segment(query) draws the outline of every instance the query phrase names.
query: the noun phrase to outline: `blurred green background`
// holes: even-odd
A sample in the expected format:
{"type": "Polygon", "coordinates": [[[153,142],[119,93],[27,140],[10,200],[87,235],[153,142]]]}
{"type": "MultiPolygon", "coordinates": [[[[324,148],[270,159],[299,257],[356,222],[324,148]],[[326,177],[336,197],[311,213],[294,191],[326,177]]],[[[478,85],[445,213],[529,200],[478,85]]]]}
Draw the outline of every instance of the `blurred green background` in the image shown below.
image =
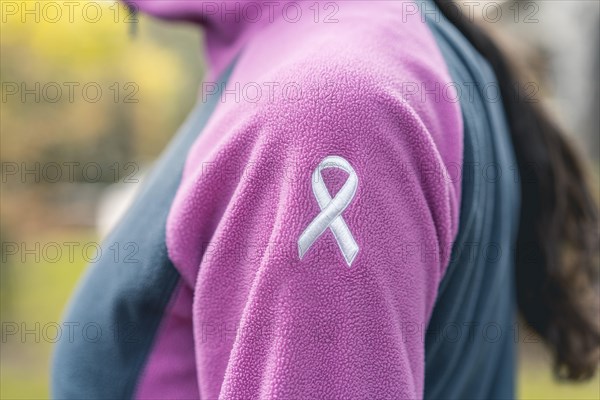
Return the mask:
{"type": "MultiPolygon", "coordinates": [[[[126,9],[114,2],[96,2],[84,12],[86,2],[78,2],[71,19],[66,6],[56,1],[63,15],[56,20],[56,12],[40,3],[36,19],[35,2],[2,2],[0,71],[2,84],[2,98],[0,118],[0,159],[2,163],[1,218],[0,318],[3,324],[0,358],[0,399],[36,399],[49,397],[49,362],[52,350],[53,325],[60,322],[61,314],[73,288],[86,265],[86,253],[81,250],[84,245],[97,243],[109,224],[99,209],[118,212],[107,194],[111,185],[129,176],[130,182],[121,183],[122,192],[130,192],[136,185],[132,181],[142,177],[144,168],[157,156],[193,105],[204,70],[200,31],[197,27],[167,24],[142,16],[132,25],[126,9]],[[16,325],[34,332],[24,336],[7,334],[16,325]],[[81,168],[91,163],[101,169],[101,176],[81,168]],[[75,251],[68,255],[68,243],[76,243],[75,251]],[[55,179],[55,165],[60,165],[61,176],[55,179]],[[96,99],[94,90],[99,87],[103,94],[96,99]],[[35,11],[31,14],[23,13],[22,6],[35,11]],[[70,175],[68,165],[74,166],[70,175]],[[75,89],[69,93],[69,84],[75,89]]],[[[525,399],[600,399],[600,378],[578,385],[557,383],[551,378],[550,357],[539,343],[520,343],[518,397],[525,399]]],[[[598,128],[587,122],[590,132],[577,138],[584,144],[594,143],[598,128]]],[[[561,97],[548,85],[548,96],[561,97]]],[[[541,51],[533,54],[548,54],[543,46],[534,42],[541,51]]],[[[552,65],[552,59],[542,57],[543,65],[552,65]]],[[[590,155],[597,157],[594,149],[590,155]]]]}

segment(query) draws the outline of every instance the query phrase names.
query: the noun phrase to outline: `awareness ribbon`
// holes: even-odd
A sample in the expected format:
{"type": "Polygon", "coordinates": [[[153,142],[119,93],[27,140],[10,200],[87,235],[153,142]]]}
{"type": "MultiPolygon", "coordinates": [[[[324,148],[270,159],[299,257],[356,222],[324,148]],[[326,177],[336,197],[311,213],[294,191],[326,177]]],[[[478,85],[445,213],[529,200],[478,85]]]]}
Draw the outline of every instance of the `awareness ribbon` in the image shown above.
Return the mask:
{"type": "Polygon", "coordinates": [[[321,211],[306,228],[298,239],[299,256],[300,260],[317,239],[329,228],[333,234],[348,266],[352,264],[359,250],[358,246],[341,214],[348,206],[355,195],[358,184],[357,174],[347,160],[338,156],[327,156],[318,166],[312,174],[312,189],[321,211]],[[321,173],[326,168],[338,168],[350,174],[343,186],[333,199],[324,183],[321,173]]]}

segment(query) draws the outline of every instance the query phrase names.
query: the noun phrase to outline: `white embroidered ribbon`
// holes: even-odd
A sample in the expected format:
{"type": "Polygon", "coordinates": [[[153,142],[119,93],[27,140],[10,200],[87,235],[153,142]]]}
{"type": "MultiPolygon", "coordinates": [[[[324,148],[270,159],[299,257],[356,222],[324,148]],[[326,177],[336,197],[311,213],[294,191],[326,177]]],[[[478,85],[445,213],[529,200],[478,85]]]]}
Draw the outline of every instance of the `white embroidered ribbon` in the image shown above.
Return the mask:
{"type": "Polygon", "coordinates": [[[307,227],[298,239],[299,256],[300,260],[316,240],[329,228],[332,232],[349,267],[360,250],[341,214],[348,206],[354,197],[358,184],[358,177],[351,165],[344,158],[337,156],[328,156],[321,162],[312,174],[312,189],[321,211],[307,227]],[[338,168],[349,174],[348,178],[339,192],[332,198],[323,180],[321,171],[328,168],[338,168]]]}

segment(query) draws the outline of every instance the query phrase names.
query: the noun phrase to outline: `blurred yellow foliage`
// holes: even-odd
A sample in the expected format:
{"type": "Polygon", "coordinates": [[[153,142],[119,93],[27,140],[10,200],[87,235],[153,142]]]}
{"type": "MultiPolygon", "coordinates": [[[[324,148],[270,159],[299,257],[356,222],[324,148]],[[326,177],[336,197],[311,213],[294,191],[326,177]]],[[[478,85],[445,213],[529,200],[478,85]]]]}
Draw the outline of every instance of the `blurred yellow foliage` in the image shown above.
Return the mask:
{"type": "MultiPolygon", "coordinates": [[[[155,158],[162,150],[195,101],[202,71],[199,27],[176,27],[137,15],[137,36],[130,36],[132,15],[123,4],[113,1],[0,1],[0,70],[1,74],[0,161],[30,167],[36,164],[86,161],[108,166],[117,162],[142,164],[155,158]]],[[[77,242],[94,239],[93,227],[81,229],[69,226],[67,220],[75,212],[69,198],[87,184],[68,183],[66,187],[46,182],[36,182],[34,177],[24,180],[15,174],[2,182],[1,230],[3,242],[31,243],[43,232],[45,241],[66,237],[77,242]]],[[[85,263],[82,259],[64,260],[58,263],[36,262],[3,256],[0,276],[1,284],[1,321],[28,325],[57,323],[85,263]]],[[[49,394],[49,362],[52,344],[45,341],[22,341],[17,339],[3,342],[0,357],[0,398],[47,398],[49,394]]],[[[78,206],[90,200],[84,197],[73,203],[78,206]]],[[[83,210],[93,210],[93,204],[83,210]]]]}
{"type": "Polygon", "coordinates": [[[133,39],[128,34],[132,24],[130,12],[121,4],[111,1],[20,2],[2,1],[2,36],[0,34],[2,83],[2,159],[37,159],[37,152],[42,152],[47,145],[58,146],[62,143],[112,134],[118,129],[128,130],[122,134],[132,135],[134,150],[130,157],[142,156],[148,158],[156,156],[190,106],[202,72],[198,67],[200,50],[192,27],[185,32],[183,41],[174,45],[168,41],[182,35],[162,38],[162,44],[156,40],[157,23],[143,16],[137,16],[140,33],[133,39]],[[189,50],[196,52],[195,67],[190,77],[189,59],[184,63],[179,53],[189,50]],[[115,108],[127,115],[120,124],[115,122],[115,108]],[[102,94],[95,95],[99,87],[102,94]]]}

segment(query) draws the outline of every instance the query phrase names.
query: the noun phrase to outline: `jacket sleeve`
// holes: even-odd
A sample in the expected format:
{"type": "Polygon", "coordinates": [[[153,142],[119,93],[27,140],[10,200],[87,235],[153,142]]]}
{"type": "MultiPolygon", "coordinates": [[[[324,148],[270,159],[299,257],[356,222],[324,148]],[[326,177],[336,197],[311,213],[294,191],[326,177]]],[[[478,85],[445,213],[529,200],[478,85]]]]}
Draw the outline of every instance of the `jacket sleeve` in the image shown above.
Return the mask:
{"type": "Polygon", "coordinates": [[[401,95],[378,87],[366,77],[345,76],[334,84],[306,79],[302,98],[269,101],[243,110],[238,105],[228,106],[213,119],[204,136],[190,151],[184,178],[169,218],[167,234],[170,256],[194,294],[193,314],[196,363],[201,396],[235,399],[262,398],[303,399],[421,398],[424,378],[424,335],[457,228],[458,189],[444,173],[444,164],[461,160],[461,146],[442,147],[462,140],[460,125],[446,126],[444,143],[441,132],[433,132],[424,121],[442,120],[452,112],[451,120],[456,121],[457,108],[431,104],[417,112],[401,95]]]}

